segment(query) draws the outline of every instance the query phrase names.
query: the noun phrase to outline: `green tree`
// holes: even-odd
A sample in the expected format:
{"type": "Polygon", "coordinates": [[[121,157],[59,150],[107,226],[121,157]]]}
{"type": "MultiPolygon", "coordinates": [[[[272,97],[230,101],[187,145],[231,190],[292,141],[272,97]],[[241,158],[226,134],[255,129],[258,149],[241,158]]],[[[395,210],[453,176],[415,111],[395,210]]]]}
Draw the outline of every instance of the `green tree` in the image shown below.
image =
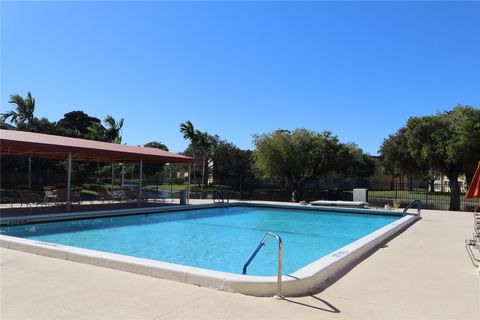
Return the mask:
{"type": "MultiPolygon", "coordinates": [[[[339,152],[337,156],[338,161],[336,171],[343,174],[351,177],[355,181],[359,178],[365,178],[370,176],[374,173],[375,167],[375,163],[374,159],[355,144],[353,143],[348,143],[344,144],[341,144],[339,152]]],[[[356,185],[356,182],[353,184],[356,185]]]]}
{"type": "Polygon", "coordinates": [[[3,122],[9,119],[10,122],[14,124],[20,129],[28,130],[32,124],[34,118],[35,104],[35,100],[32,96],[31,92],[28,91],[26,99],[17,94],[11,95],[10,98],[9,103],[15,105],[15,110],[11,110],[1,114],[2,123],[3,122]]]}
{"type": "Polygon", "coordinates": [[[304,129],[298,129],[294,131],[278,130],[271,133],[258,135],[254,135],[253,142],[255,146],[252,157],[253,161],[253,167],[257,175],[267,178],[286,181],[292,194],[292,200],[297,201],[303,199],[302,195],[303,187],[308,180],[320,177],[334,171],[341,170],[338,156],[342,147],[337,137],[326,131],[322,133],[315,132],[304,129]]]}
{"type": "MultiPolygon", "coordinates": [[[[24,98],[17,94],[11,95],[10,98],[9,103],[15,105],[15,110],[11,110],[4,113],[0,116],[2,124],[2,128],[6,127],[5,123],[6,119],[15,124],[17,130],[22,130],[31,131],[35,119],[34,115],[35,107],[35,100],[32,96],[31,92],[29,91],[26,98],[24,98]]],[[[31,187],[31,170],[29,170],[28,175],[29,187],[31,187]]],[[[29,161],[31,164],[31,157],[29,157],[29,161]]]]}
{"type": "Polygon", "coordinates": [[[39,118],[35,117],[32,122],[30,126],[30,131],[38,133],[51,134],[57,134],[57,124],[54,122],[50,122],[47,118],[43,117],[39,119],[39,118]]]}
{"type": "MultiPolygon", "coordinates": [[[[180,133],[182,133],[185,140],[189,140],[192,145],[195,145],[197,139],[196,132],[196,131],[191,121],[190,122],[189,120],[185,122],[180,124],[180,133]]],[[[194,156],[194,154],[191,155],[194,156]]]]}
{"type": "Polygon", "coordinates": [[[408,141],[407,128],[404,127],[399,129],[396,133],[391,135],[383,141],[379,151],[382,157],[382,162],[386,172],[390,174],[403,176],[404,174],[410,177],[410,181],[414,177],[418,177],[423,179],[429,184],[431,192],[435,192],[435,188],[434,183],[440,174],[439,171],[431,168],[429,161],[422,158],[416,158],[412,155],[408,141]]]}
{"type": "Polygon", "coordinates": [[[380,149],[380,153],[383,159],[386,171],[393,174],[401,172],[412,175],[420,172],[421,169],[416,159],[411,155],[407,139],[406,128],[401,128],[396,133],[391,135],[383,141],[380,149]]]}
{"type": "MultiPolygon", "coordinates": [[[[162,175],[164,168],[164,164],[160,164],[156,163],[157,164],[145,164],[143,167],[143,171],[147,177],[153,177],[153,176],[157,177],[157,179],[162,175]]],[[[144,143],[144,147],[155,148],[166,151],[169,151],[168,147],[164,144],[160,142],[156,141],[152,141],[145,144],[144,143]]]]}
{"type": "MultiPolygon", "coordinates": [[[[189,140],[190,144],[189,149],[191,149],[191,156],[196,159],[197,139],[196,131],[191,121],[187,120],[187,121],[180,124],[180,133],[182,133],[185,140],[189,140]]],[[[194,162],[193,167],[193,183],[195,187],[196,185],[196,162],[194,162]]]]}
{"type": "Polygon", "coordinates": [[[161,150],[168,151],[169,151],[168,147],[164,144],[160,142],[156,141],[152,141],[145,144],[144,143],[144,147],[156,148],[161,150]]]}
{"type": "MultiPolygon", "coordinates": [[[[57,131],[59,135],[77,138],[90,138],[89,134],[91,133],[89,128],[94,127],[100,127],[101,123],[100,119],[90,116],[82,111],[70,111],[72,112],[65,113],[62,119],[57,122],[57,131]]],[[[92,139],[95,140],[103,140],[103,138],[99,139],[92,139]]]]}
{"type": "Polygon", "coordinates": [[[400,129],[397,134],[386,139],[381,149],[386,161],[401,168],[413,168],[417,171],[423,172],[423,175],[433,175],[437,170],[448,177],[451,191],[450,204],[450,210],[460,210],[460,188],[458,179],[461,174],[468,174],[473,171],[476,164],[480,158],[480,114],[480,110],[472,107],[459,105],[451,111],[440,112],[435,115],[419,117],[411,117],[404,128],[400,129]],[[401,143],[394,142],[401,139],[401,143]]]}
{"type": "Polygon", "coordinates": [[[106,123],[105,136],[105,140],[108,142],[116,143],[117,144],[121,144],[122,140],[122,130],[124,123],[124,119],[122,118],[118,121],[111,116],[109,114],[104,120],[105,125],[106,123]]]}
{"type": "MultiPolygon", "coordinates": [[[[202,176],[201,191],[203,191],[204,186],[208,177],[206,174],[208,163],[207,162],[211,156],[213,152],[215,144],[218,139],[218,137],[210,135],[206,132],[202,132],[194,127],[190,120],[180,124],[180,132],[182,133],[185,140],[189,140],[192,151],[192,155],[195,159],[197,153],[200,153],[202,161],[202,176]]],[[[196,175],[195,164],[194,167],[194,182],[196,185],[196,175]]]]}
{"type": "Polygon", "coordinates": [[[91,123],[87,128],[87,132],[84,137],[85,139],[99,141],[104,141],[106,140],[105,135],[105,130],[104,126],[100,123],[91,123]]]}
{"type": "Polygon", "coordinates": [[[216,144],[217,139],[213,136],[209,135],[207,132],[203,132],[196,130],[197,142],[197,147],[202,157],[202,179],[201,190],[203,193],[203,188],[207,183],[208,175],[206,175],[206,171],[210,171],[209,170],[207,161],[210,160],[212,154],[216,144]]]}
{"type": "MultiPolygon", "coordinates": [[[[379,151],[382,157],[383,163],[386,173],[392,174],[392,177],[399,175],[401,178],[402,183],[404,175],[408,176],[411,182],[413,176],[425,176],[424,172],[428,172],[427,165],[414,158],[410,152],[406,132],[406,128],[401,128],[396,133],[391,135],[383,141],[379,151]]],[[[403,189],[403,183],[399,186],[403,189]]]]}
{"type": "Polygon", "coordinates": [[[460,187],[458,181],[459,176],[468,172],[480,159],[480,115],[480,110],[465,106],[457,106],[451,111],[441,112],[434,116],[416,117],[410,118],[407,123],[407,137],[411,153],[415,157],[428,164],[430,169],[438,170],[447,176],[451,192],[450,203],[450,210],[460,210],[460,187]]]}
{"type": "Polygon", "coordinates": [[[218,141],[212,156],[214,181],[219,185],[229,185],[242,191],[246,178],[253,178],[253,175],[251,167],[251,151],[239,149],[237,146],[230,142],[224,141],[218,141]]]}
{"type": "Polygon", "coordinates": [[[4,120],[0,115],[0,129],[11,130],[15,130],[16,128],[12,125],[5,122],[5,118],[4,120]]]}

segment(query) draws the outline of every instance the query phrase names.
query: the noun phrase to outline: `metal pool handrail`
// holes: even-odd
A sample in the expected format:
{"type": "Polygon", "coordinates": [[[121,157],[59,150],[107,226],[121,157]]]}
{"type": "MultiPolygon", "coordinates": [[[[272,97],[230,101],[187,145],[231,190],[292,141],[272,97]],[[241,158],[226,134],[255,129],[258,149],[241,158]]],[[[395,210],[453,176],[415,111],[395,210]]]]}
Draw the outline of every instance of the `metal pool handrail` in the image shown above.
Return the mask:
{"type": "Polygon", "coordinates": [[[417,215],[419,219],[421,216],[421,211],[422,207],[421,200],[417,199],[412,201],[405,207],[405,208],[403,211],[403,215],[404,217],[407,213],[408,215],[408,209],[416,205],[417,209],[417,215]]]}
{"type": "Polygon", "coordinates": [[[271,232],[267,232],[255,250],[245,264],[244,264],[242,272],[245,276],[248,267],[257,254],[260,250],[265,244],[269,236],[276,238],[278,242],[278,261],[277,282],[277,293],[276,298],[282,298],[282,282],[282,249],[283,245],[282,240],[280,236],[276,234],[271,232]]]}

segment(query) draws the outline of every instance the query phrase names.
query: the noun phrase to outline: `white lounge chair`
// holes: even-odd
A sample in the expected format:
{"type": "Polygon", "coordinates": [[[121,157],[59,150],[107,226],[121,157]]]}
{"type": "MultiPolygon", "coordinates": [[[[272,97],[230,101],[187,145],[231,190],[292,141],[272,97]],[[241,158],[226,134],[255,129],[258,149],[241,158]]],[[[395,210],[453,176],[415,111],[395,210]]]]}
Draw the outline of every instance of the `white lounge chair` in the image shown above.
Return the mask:
{"type": "Polygon", "coordinates": [[[477,258],[474,252],[473,253],[472,247],[475,248],[480,252],[480,214],[474,214],[474,231],[472,237],[472,239],[465,240],[465,247],[474,265],[479,268],[479,273],[480,271],[480,258],[477,258]]]}

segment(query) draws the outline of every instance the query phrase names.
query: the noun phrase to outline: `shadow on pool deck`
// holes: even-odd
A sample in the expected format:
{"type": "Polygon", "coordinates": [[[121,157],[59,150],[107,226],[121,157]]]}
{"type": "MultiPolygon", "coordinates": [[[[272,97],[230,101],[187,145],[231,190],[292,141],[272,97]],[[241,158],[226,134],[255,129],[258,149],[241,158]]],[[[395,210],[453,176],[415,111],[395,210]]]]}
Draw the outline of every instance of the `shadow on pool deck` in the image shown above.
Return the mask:
{"type": "Polygon", "coordinates": [[[464,248],[464,240],[471,236],[473,222],[471,213],[424,210],[422,214],[424,218],[413,225],[354,268],[338,281],[320,294],[282,300],[254,297],[193,286],[188,284],[62,260],[1,248],[0,253],[0,306],[0,319],[7,319],[170,319],[223,319],[228,320],[239,319],[341,319],[378,320],[388,319],[449,320],[453,319],[480,320],[480,301],[479,270],[473,266],[464,248]]]}
{"type": "MultiPolygon", "coordinates": [[[[306,303],[293,300],[295,298],[283,298],[284,301],[306,307],[312,308],[314,309],[332,313],[341,313],[341,311],[333,305],[325,300],[320,298],[313,295],[308,296],[326,305],[329,309],[322,307],[316,306],[312,304],[308,304],[306,303]]],[[[302,298],[303,301],[306,298],[302,298]]]]}

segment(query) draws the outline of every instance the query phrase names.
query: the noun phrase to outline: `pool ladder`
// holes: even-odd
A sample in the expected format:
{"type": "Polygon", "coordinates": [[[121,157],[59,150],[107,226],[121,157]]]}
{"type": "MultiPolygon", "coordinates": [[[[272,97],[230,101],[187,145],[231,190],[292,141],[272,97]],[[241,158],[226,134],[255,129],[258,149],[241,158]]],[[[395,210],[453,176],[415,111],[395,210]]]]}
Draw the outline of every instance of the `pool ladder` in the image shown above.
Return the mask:
{"type": "Polygon", "coordinates": [[[278,243],[278,259],[277,282],[277,294],[274,296],[279,299],[283,298],[282,293],[282,249],[283,245],[281,237],[277,234],[271,232],[267,232],[257,247],[244,265],[243,267],[242,274],[246,275],[248,267],[252,261],[256,256],[260,250],[265,244],[268,238],[269,237],[273,237],[277,239],[278,243]]]}
{"type": "Polygon", "coordinates": [[[420,219],[421,217],[421,211],[422,207],[421,200],[417,199],[412,201],[405,207],[405,208],[403,211],[403,216],[407,215],[408,213],[408,209],[416,205],[417,209],[417,218],[420,219]]]}

